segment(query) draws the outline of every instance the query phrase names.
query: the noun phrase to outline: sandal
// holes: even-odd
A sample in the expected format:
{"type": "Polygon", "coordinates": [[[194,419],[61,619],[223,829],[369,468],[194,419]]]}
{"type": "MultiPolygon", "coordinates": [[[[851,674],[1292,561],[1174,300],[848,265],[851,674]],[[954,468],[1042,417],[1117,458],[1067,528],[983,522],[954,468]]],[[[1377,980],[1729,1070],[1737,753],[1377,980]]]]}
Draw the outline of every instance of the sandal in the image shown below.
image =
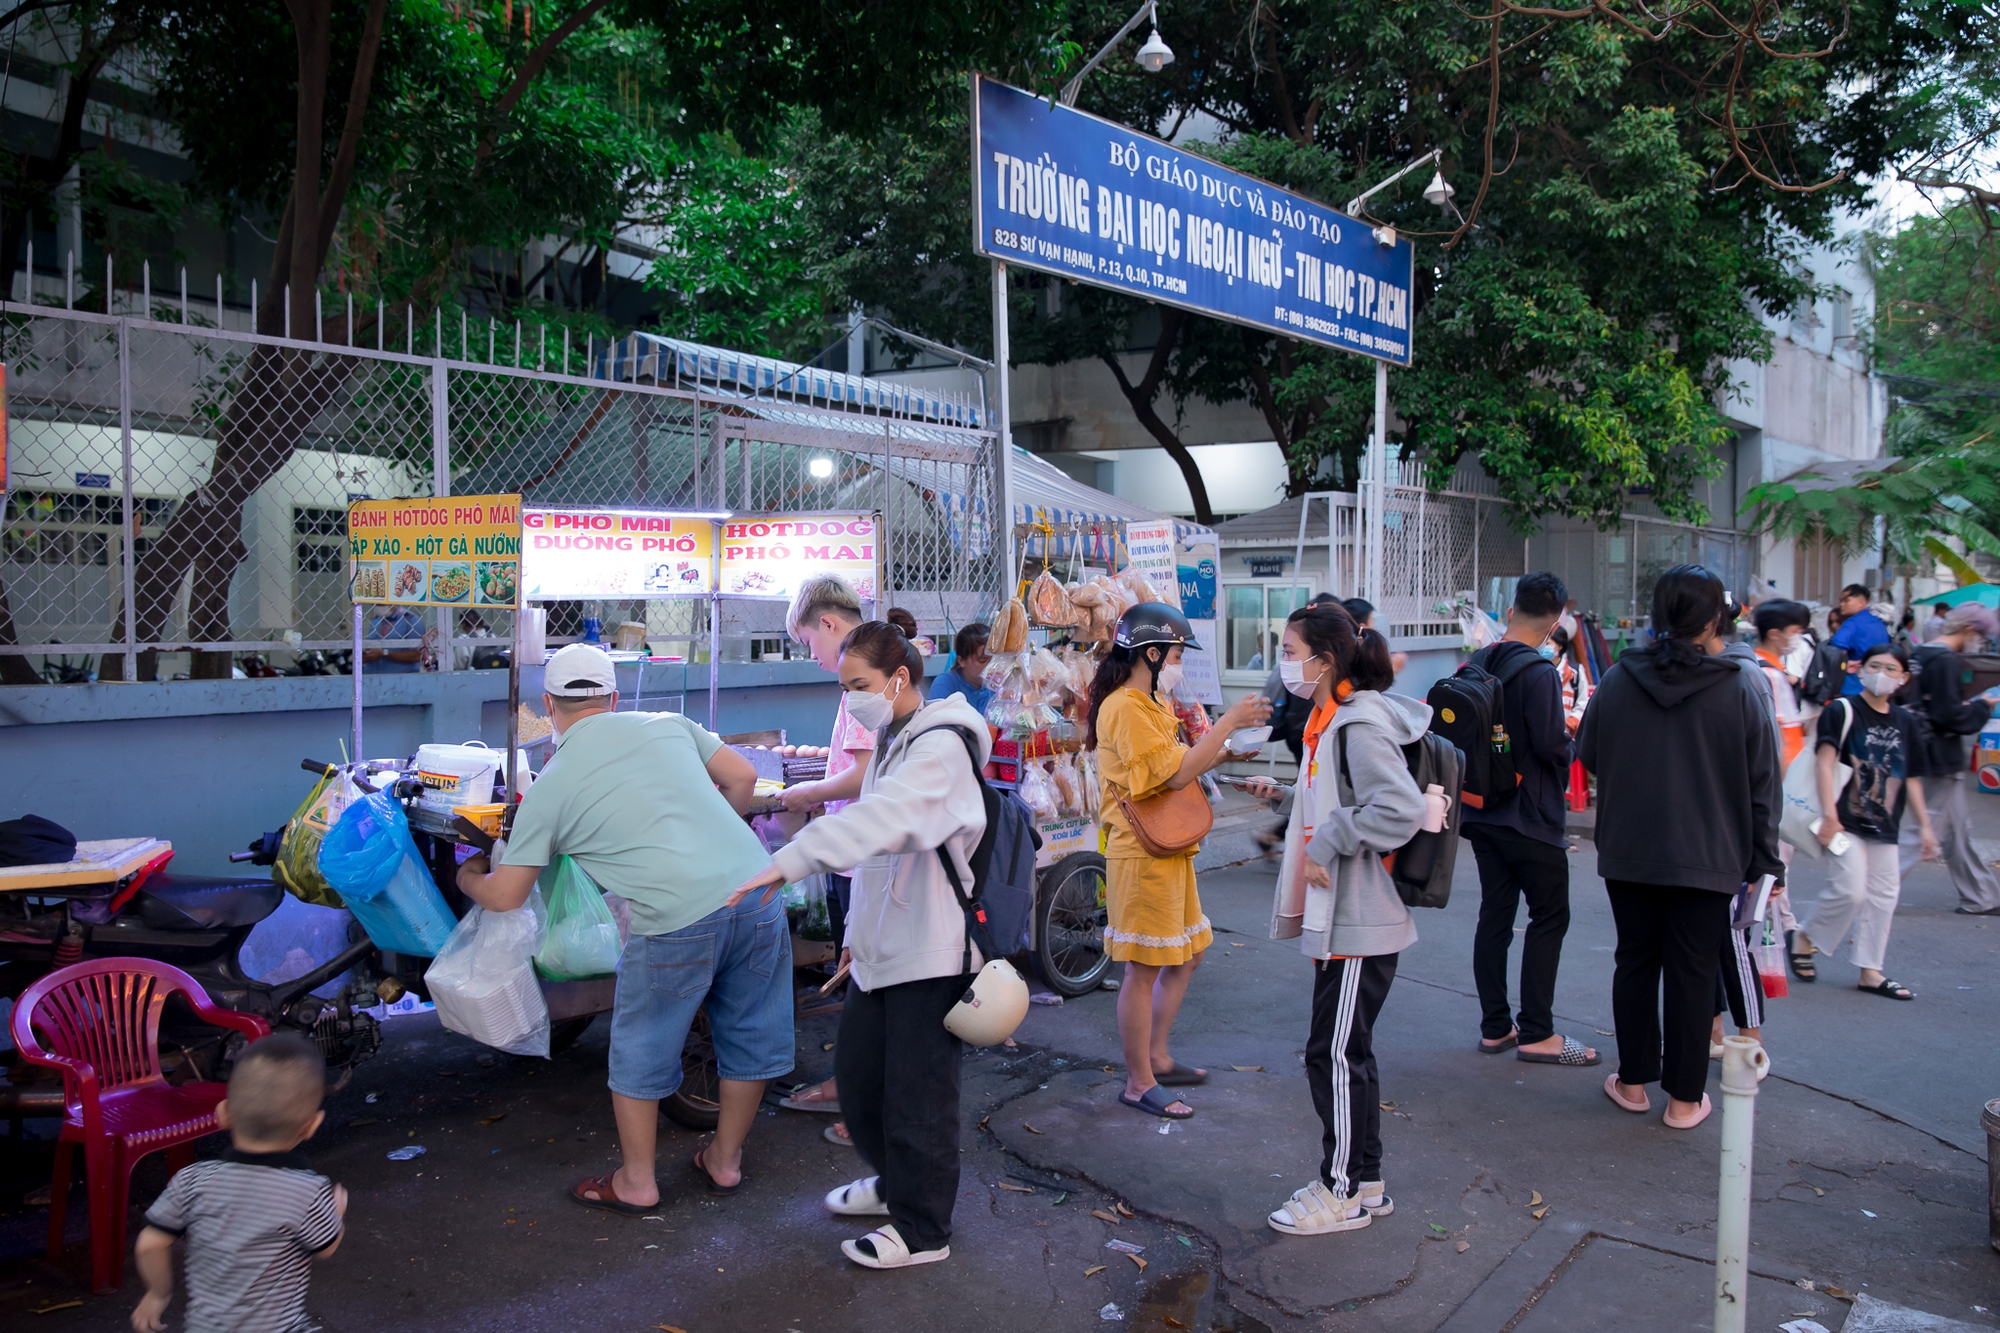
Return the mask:
{"type": "Polygon", "coordinates": [[[629,1203],[618,1198],[613,1183],[614,1172],[599,1177],[587,1178],[575,1184],[569,1192],[569,1197],[575,1202],[584,1206],[635,1217],[647,1215],[657,1211],[661,1204],[641,1205],[629,1203]],[[597,1197],[588,1197],[585,1191],[594,1191],[597,1197]]]}
{"type": "Polygon", "coordinates": [[[825,1197],[824,1205],[829,1211],[838,1215],[855,1216],[889,1215],[889,1209],[880,1194],[880,1176],[869,1176],[830,1191],[825,1197]]]}
{"type": "Polygon", "coordinates": [[[1525,1049],[1517,1049],[1517,1059],[1523,1062],[1551,1064],[1573,1067],[1586,1067],[1598,1065],[1602,1058],[1572,1038],[1565,1036],[1560,1051],[1556,1053],[1532,1052],[1525,1049]]]}
{"type": "Polygon", "coordinates": [[[777,1102],[781,1108],[810,1113],[841,1114],[841,1108],[837,1095],[826,1098],[814,1098],[803,1095],[812,1091],[820,1085],[801,1085],[777,1102]]]}
{"type": "Polygon", "coordinates": [[[735,1194],[740,1190],[742,1183],[741,1178],[736,1185],[723,1186],[708,1172],[703,1159],[707,1144],[694,1151],[690,1159],[690,1167],[705,1180],[707,1193],[714,1196],[725,1197],[735,1194]]]}
{"type": "Polygon", "coordinates": [[[1495,1055],[1502,1054],[1516,1049],[1518,1045],[1518,1031],[1511,1033],[1497,1043],[1490,1044],[1482,1037],[1478,1044],[1477,1048],[1482,1054],[1495,1055]]]}
{"type": "Polygon", "coordinates": [[[828,1142],[837,1146],[851,1148],[855,1146],[851,1136],[847,1133],[844,1120],[825,1127],[822,1132],[822,1137],[828,1142]]]}
{"type": "Polygon", "coordinates": [[[1914,993],[1897,981],[1886,978],[1876,986],[1858,985],[1857,988],[1865,992],[1903,1001],[1914,1000],[1914,993]]]}
{"type": "Polygon", "coordinates": [[[1712,1110],[1712,1104],[1708,1095],[1704,1092],[1697,1112],[1691,1117],[1685,1120],[1677,1121],[1669,1111],[1663,1115],[1663,1124],[1670,1129],[1687,1130],[1694,1128],[1708,1118],[1712,1110]]]}
{"type": "Polygon", "coordinates": [[[1176,1061],[1166,1073],[1155,1073],[1156,1084],[1169,1087],[1184,1086],[1197,1086],[1205,1083],[1208,1076],[1207,1071],[1179,1065],[1176,1061]]]}
{"type": "Polygon", "coordinates": [[[1120,1092],[1119,1097],[1120,1103],[1169,1120],[1185,1120],[1194,1114],[1192,1107],[1177,1113],[1168,1108],[1180,1102],[1156,1083],[1135,1099],[1120,1092]]]}
{"type": "Polygon", "coordinates": [[[871,1232],[866,1237],[841,1242],[842,1252],[855,1263],[874,1269],[891,1269],[939,1262],[951,1257],[948,1245],[935,1250],[911,1252],[892,1222],[871,1232]]]}
{"type": "Polygon", "coordinates": [[[1811,983],[1817,980],[1816,966],[1812,961],[1813,956],[1819,951],[1815,948],[1805,953],[1797,953],[1792,951],[1791,943],[1795,932],[1785,932],[1785,944],[1789,966],[1792,973],[1801,982],[1811,983]]]}
{"type": "Polygon", "coordinates": [[[1650,1095],[1646,1095],[1642,1104],[1635,1105],[1618,1092],[1619,1082],[1617,1072],[1607,1075],[1604,1085],[1605,1094],[1622,1110],[1635,1114],[1647,1114],[1650,1110],[1650,1095]]]}

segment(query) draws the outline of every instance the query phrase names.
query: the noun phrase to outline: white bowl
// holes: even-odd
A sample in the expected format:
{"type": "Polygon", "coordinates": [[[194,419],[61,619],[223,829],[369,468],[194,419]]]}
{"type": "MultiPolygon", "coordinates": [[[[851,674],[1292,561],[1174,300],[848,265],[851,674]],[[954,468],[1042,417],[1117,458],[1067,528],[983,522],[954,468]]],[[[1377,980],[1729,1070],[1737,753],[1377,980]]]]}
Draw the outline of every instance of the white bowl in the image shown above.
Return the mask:
{"type": "Polygon", "coordinates": [[[1267,725],[1239,729],[1226,738],[1225,747],[1236,755],[1253,753],[1261,748],[1271,736],[1273,728],[1267,725]]]}

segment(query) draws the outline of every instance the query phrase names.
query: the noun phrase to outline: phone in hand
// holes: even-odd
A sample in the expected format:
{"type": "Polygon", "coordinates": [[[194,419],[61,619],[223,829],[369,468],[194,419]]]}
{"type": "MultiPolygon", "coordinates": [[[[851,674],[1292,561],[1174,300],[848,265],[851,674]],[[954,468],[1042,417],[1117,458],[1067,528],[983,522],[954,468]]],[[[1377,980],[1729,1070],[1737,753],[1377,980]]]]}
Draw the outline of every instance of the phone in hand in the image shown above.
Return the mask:
{"type": "MultiPolygon", "coordinates": [[[[1825,845],[1827,850],[1836,856],[1843,856],[1851,849],[1853,838],[1843,830],[1836,834],[1832,840],[1825,845]]],[[[1824,821],[1824,817],[1813,821],[1810,828],[1816,836],[1824,821]]]]}

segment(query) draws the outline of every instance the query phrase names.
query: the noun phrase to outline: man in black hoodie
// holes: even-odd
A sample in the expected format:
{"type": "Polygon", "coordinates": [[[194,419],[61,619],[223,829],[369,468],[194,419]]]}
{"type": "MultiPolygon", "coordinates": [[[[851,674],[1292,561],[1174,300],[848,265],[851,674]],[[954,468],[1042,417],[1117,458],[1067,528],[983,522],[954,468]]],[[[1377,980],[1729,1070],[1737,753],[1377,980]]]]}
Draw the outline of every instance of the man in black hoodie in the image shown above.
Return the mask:
{"type": "Polygon", "coordinates": [[[1554,1032],[1552,1010],[1560,950],[1570,919],[1565,796],[1572,754],[1562,703],[1560,675],[1553,662],[1535,662],[1567,604],[1567,588],[1553,573],[1535,572],[1519,580],[1505,636],[1482,654],[1484,670],[1502,677],[1513,660],[1525,655],[1530,661],[1502,680],[1502,710],[1521,782],[1512,799],[1485,809],[1464,808],[1461,819],[1479,866],[1482,899],[1473,952],[1474,976],[1482,1007],[1481,1051],[1493,1055],[1516,1049],[1518,1059],[1583,1067],[1599,1063],[1596,1051],[1554,1032]],[[1519,1023],[1510,1018],[1506,967],[1517,913],[1524,896],[1529,910],[1521,966],[1519,1023]]]}
{"type": "MultiPolygon", "coordinates": [[[[1922,771],[1925,798],[1941,847],[1941,855],[1960,897],[1960,914],[2000,915],[2000,878],[1973,846],[1967,806],[1967,761],[1963,737],[1980,732],[1993,713],[1993,705],[1981,699],[1965,700],[1964,691],[1972,676],[1962,654],[2000,634],[1993,610],[1970,602],[1951,608],[1931,642],[1916,650],[1912,662],[1911,698],[1901,701],[1929,723],[1929,744],[1922,771]]],[[[1901,857],[1901,873],[1906,876],[1917,860],[1914,848],[1915,828],[1906,833],[1912,848],[1901,857]]]]}

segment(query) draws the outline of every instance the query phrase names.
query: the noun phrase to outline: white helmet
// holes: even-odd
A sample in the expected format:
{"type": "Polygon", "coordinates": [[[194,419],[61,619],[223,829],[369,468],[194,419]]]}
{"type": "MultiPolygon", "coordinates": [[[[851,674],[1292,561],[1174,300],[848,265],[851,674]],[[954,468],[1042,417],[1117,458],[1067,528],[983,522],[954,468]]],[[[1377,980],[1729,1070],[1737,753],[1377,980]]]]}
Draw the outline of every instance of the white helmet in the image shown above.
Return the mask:
{"type": "Polygon", "coordinates": [[[945,1016],[944,1025],[949,1032],[970,1045],[984,1047],[998,1044],[1013,1034],[1023,1020],[1029,1008],[1029,991],[1027,985],[1010,963],[1002,958],[985,963],[959,1001],[945,1016]]]}

